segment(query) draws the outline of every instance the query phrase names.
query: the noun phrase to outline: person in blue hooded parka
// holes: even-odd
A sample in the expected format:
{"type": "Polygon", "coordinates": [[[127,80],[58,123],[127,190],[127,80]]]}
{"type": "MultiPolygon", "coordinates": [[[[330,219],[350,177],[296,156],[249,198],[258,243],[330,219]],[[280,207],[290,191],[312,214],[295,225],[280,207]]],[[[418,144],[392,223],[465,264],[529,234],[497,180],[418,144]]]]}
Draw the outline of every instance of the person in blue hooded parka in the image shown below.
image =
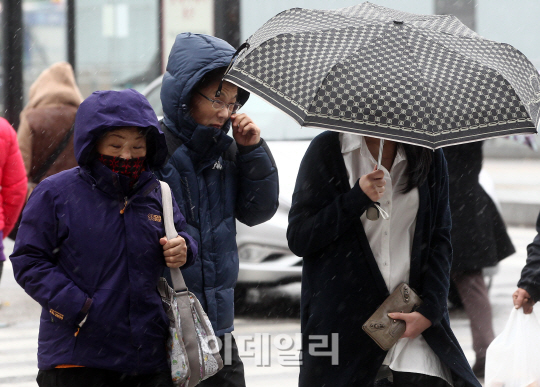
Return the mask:
{"type": "Polygon", "coordinates": [[[186,222],[177,205],[173,204],[175,225],[180,235],[169,241],[165,238],[160,185],[152,170],[162,165],[166,157],[165,139],[156,116],[147,100],[135,90],[95,92],[80,105],[74,125],[74,149],[79,166],[56,174],[44,180],[35,188],[25,208],[11,259],[16,280],[43,308],[40,321],[37,378],[39,386],[173,386],[167,359],[166,344],[169,323],[156,287],[165,267],[187,267],[195,263],[197,255],[197,244],[185,231],[186,222]]]}
{"type": "Polygon", "coordinates": [[[190,268],[182,271],[188,288],[195,293],[209,317],[216,334],[225,344],[220,353],[232,354],[232,362],[225,357],[225,366],[218,374],[202,382],[202,386],[245,386],[242,363],[232,336],[234,313],[234,289],[238,275],[239,265],[236,241],[236,219],[250,227],[270,219],[278,208],[278,176],[274,160],[265,142],[260,136],[260,129],[246,113],[237,112],[250,96],[247,92],[228,82],[221,80],[235,52],[232,46],[220,39],[211,36],[188,33],[178,35],[170,53],[161,91],[161,98],[164,114],[162,129],[166,135],[169,154],[169,161],[157,174],[169,183],[188,224],[187,231],[198,241],[200,259],[190,268]],[[221,84],[221,94],[216,93],[221,84]]]}

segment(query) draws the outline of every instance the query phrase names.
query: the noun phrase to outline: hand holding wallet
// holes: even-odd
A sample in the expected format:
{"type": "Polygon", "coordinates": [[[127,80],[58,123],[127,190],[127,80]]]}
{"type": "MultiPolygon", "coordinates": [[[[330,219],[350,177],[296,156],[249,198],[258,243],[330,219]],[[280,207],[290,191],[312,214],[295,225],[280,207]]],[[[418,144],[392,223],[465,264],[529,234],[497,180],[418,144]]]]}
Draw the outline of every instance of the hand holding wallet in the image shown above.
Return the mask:
{"type": "Polygon", "coordinates": [[[388,317],[388,313],[394,313],[398,312],[405,313],[410,313],[417,309],[423,302],[421,299],[408,284],[402,282],[364,324],[362,328],[383,350],[387,351],[396,343],[406,330],[406,323],[402,320],[395,320],[388,317]]]}

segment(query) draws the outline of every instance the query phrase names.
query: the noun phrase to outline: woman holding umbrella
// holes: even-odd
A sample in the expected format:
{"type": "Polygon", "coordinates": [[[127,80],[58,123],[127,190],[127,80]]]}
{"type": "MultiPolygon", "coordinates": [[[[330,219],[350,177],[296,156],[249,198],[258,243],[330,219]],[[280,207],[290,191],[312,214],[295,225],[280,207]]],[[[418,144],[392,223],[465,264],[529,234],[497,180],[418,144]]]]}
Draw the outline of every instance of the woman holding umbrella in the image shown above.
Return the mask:
{"type": "Polygon", "coordinates": [[[389,141],[385,142],[381,163],[374,161],[379,149],[379,139],[351,134],[324,132],[313,140],[302,162],[293,196],[287,235],[291,251],[304,258],[302,284],[302,310],[301,319],[303,347],[300,386],[326,385],[345,386],[369,386],[379,379],[382,383],[393,380],[393,386],[480,386],[450,328],[446,302],[451,261],[450,219],[447,166],[442,152],[389,141]],[[407,282],[422,298],[423,304],[413,313],[393,313],[389,317],[406,321],[406,330],[401,339],[386,353],[360,328],[392,291],[402,282],[407,282]],[[366,210],[376,202],[380,203],[389,219],[366,217],[366,210]],[[337,348],[337,363],[320,348],[320,337],[327,337],[330,348],[337,348]],[[337,334],[338,343],[331,343],[331,334],[337,334]]]}
{"type": "Polygon", "coordinates": [[[314,139],[301,164],[289,217],[288,239],[291,250],[304,258],[302,281],[302,316],[303,351],[300,386],[371,386],[376,379],[391,380],[396,386],[415,385],[480,386],[449,326],[447,302],[452,251],[447,167],[441,147],[514,134],[535,133],[540,119],[540,91],[537,71],[529,60],[512,46],[483,39],[451,15],[417,15],[366,3],[334,10],[314,10],[294,8],[280,13],[266,23],[247,40],[245,47],[227,73],[224,79],[260,96],[294,118],[300,125],[338,131],[345,134],[326,132],[314,139]],[[410,314],[394,313],[391,318],[406,321],[406,330],[402,339],[386,353],[360,328],[400,282],[406,282],[423,298],[423,304],[410,314]],[[379,145],[371,136],[391,141],[384,146],[382,162],[375,162],[379,145]],[[380,212],[381,218],[365,216],[368,209],[370,214],[380,212]],[[321,350],[329,344],[332,351],[321,350]],[[439,150],[422,149],[413,145],[439,150]]]}

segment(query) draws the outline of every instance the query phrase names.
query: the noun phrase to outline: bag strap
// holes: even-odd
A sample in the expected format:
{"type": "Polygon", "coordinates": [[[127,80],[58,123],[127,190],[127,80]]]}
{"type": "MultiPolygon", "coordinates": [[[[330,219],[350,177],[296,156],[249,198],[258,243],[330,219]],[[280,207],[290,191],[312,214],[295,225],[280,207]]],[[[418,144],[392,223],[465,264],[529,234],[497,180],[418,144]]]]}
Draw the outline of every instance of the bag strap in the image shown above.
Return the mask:
{"type": "MultiPolygon", "coordinates": [[[[172,201],[172,196],[170,186],[165,182],[160,180],[162,195],[163,219],[165,230],[166,236],[168,240],[170,240],[178,236],[174,223],[174,219],[172,201]]],[[[187,287],[184,280],[179,268],[170,268],[171,276],[173,284],[174,289],[176,292],[187,291],[187,287]]]]}
{"type": "MultiPolygon", "coordinates": [[[[180,322],[182,330],[183,339],[188,359],[190,376],[189,383],[189,387],[194,386],[199,382],[200,377],[197,376],[200,372],[201,365],[199,361],[199,345],[196,332],[191,305],[190,296],[181,272],[179,268],[170,268],[171,276],[176,296],[177,303],[180,316],[180,322]]],[[[167,239],[170,240],[178,236],[174,223],[171,191],[169,186],[166,182],[160,181],[162,194],[163,218],[167,239]]]]}
{"type": "Polygon", "coordinates": [[[32,178],[32,183],[38,184],[42,178],[44,176],[67,146],[72,135],[74,131],[74,124],[67,133],[66,133],[57,147],[47,158],[43,164],[41,165],[32,178]]]}

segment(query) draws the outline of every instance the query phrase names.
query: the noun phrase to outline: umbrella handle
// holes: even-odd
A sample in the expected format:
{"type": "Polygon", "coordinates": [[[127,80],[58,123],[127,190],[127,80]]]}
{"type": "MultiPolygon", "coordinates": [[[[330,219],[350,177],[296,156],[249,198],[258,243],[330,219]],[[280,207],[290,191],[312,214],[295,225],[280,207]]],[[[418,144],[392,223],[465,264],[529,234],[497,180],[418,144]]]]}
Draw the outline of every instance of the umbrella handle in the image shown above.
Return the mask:
{"type": "MultiPolygon", "coordinates": [[[[380,139],[380,145],[379,149],[378,160],[377,169],[380,169],[382,158],[384,143],[384,139],[380,139]]],[[[389,214],[384,210],[382,208],[378,203],[374,203],[374,206],[378,209],[380,214],[382,218],[386,220],[389,219],[389,214]]]]}
{"type": "Polygon", "coordinates": [[[380,169],[381,164],[382,160],[382,156],[384,144],[384,139],[380,139],[380,145],[379,149],[378,160],[377,169],[380,169]]]}
{"type": "Polygon", "coordinates": [[[245,48],[249,49],[250,45],[247,41],[240,45],[236,51],[233,55],[229,64],[224,74],[222,79],[216,92],[215,97],[219,97],[220,96],[225,75],[228,73],[234,62],[235,57],[245,48]]]}

